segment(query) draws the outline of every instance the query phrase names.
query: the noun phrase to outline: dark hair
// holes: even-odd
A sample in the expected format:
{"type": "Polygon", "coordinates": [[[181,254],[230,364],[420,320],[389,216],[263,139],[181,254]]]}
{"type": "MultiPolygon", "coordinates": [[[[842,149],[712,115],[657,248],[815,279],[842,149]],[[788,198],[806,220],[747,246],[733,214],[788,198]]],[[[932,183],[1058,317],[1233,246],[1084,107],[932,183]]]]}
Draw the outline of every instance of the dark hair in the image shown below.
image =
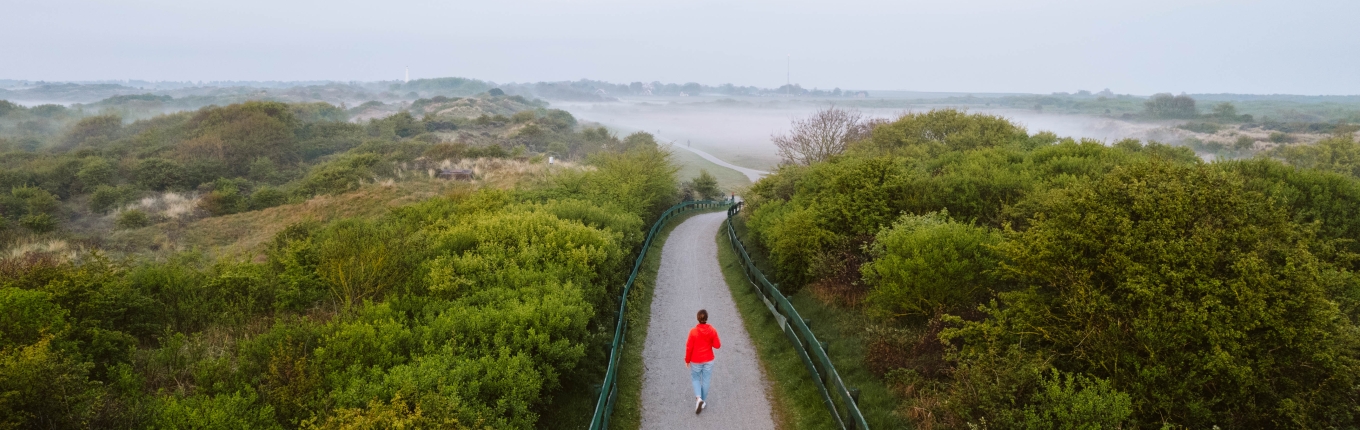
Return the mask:
{"type": "Polygon", "coordinates": [[[706,324],[708,318],[708,314],[706,310],[702,309],[698,311],[697,316],[698,322],[702,324],[706,324]]]}

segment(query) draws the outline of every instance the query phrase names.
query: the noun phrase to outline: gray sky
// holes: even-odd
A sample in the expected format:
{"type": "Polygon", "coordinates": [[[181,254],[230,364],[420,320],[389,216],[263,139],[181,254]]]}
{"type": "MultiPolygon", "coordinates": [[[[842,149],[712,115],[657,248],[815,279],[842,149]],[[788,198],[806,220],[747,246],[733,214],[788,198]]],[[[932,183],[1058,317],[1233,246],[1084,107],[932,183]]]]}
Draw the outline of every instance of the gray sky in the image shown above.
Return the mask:
{"type": "Polygon", "coordinates": [[[501,82],[590,79],[618,82],[643,81],[725,83],[771,87],[784,84],[786,55],[792,55],[792,81],[805,87],[988,92],[1040,92],[1111,89],[1117,93],[1191,92],[1360,94],[1360,1],[1226,1],[1192,0],[1094,1],[792,0],[659,2],[611,0],[563,1],[527,0],[434,1],[124,0],[0,0],[0,78],[46,80],[144,79],[151,80],[398,80],[409,65],[412,77],[464,76],[501,82]]]}

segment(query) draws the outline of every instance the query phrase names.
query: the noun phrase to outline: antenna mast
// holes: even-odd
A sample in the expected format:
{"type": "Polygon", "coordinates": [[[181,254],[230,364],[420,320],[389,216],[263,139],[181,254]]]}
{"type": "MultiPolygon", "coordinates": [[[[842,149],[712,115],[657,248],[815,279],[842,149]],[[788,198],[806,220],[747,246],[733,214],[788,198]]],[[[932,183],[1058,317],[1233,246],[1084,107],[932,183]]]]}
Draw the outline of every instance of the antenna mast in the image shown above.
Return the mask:
{"type": "Polygon", "coordinates": [[[409,75],[409,66],[407,66],[405,70],[405,78],[404,82],[409,83],[410,80],[409,75]]]}
{"type": "Polygon", "coordinates": [[[791,96],[791,54],[787,54],[786,59],[786,95],[791,96]]]}

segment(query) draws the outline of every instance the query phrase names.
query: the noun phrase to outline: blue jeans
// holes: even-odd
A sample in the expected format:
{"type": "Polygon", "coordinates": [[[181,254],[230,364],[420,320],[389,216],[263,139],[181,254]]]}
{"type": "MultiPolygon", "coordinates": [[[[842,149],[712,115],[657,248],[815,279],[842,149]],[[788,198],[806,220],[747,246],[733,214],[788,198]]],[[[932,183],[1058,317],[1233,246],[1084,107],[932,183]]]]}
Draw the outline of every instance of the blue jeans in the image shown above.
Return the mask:
{"type": "Polygon", "coordinates": [[[706,401],[712,374],[713,361],[703,363],[691,363],[690,369],[692,385],[696,396],[697,397],[706,401]]]}

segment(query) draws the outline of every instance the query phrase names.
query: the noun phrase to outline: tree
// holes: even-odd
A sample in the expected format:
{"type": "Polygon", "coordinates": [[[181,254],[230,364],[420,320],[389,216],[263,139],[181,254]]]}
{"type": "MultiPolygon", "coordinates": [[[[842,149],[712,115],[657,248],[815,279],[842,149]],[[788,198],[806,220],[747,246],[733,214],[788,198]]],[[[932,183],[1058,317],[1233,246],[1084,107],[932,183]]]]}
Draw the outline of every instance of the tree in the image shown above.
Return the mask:
{"type": "Polygon", "coordinates": [[[782,163],[806,165],[826,160],[845,151],[850,142],[860,137],[859,127],[863,121],[863,115],[856,110],[847,110],[831,106],[820,110],[806,118],[792,120],[790,133],[783,135],[772,135],[771,140],[775,144],[782,163]]]}
{"type": "Polygon", "coordinates": [[[1227,102],[1223,102],[1215,105],[1213,108],[1213,116],[1225,120],[1238,120],[1238,114],[1235,106],[1231,103],[1227,102]]]}
{"type": "Polygon", "coordinates": [[[682,194],[684,198],[695,200],[716,200],[723,197],[723,192],[719,187],[716,178],[705,170],[701,170],[699,176],[683,184],[682,194]]]}
{"type": "Polygon", "coordinates": [[[1198,116],[1194,99],[1184,94],[1176,96],[1166,93],[1160,93],[1154,95],[1145,102],[1145,114],[1152,118],[1193,118],[1198,116]]]}

